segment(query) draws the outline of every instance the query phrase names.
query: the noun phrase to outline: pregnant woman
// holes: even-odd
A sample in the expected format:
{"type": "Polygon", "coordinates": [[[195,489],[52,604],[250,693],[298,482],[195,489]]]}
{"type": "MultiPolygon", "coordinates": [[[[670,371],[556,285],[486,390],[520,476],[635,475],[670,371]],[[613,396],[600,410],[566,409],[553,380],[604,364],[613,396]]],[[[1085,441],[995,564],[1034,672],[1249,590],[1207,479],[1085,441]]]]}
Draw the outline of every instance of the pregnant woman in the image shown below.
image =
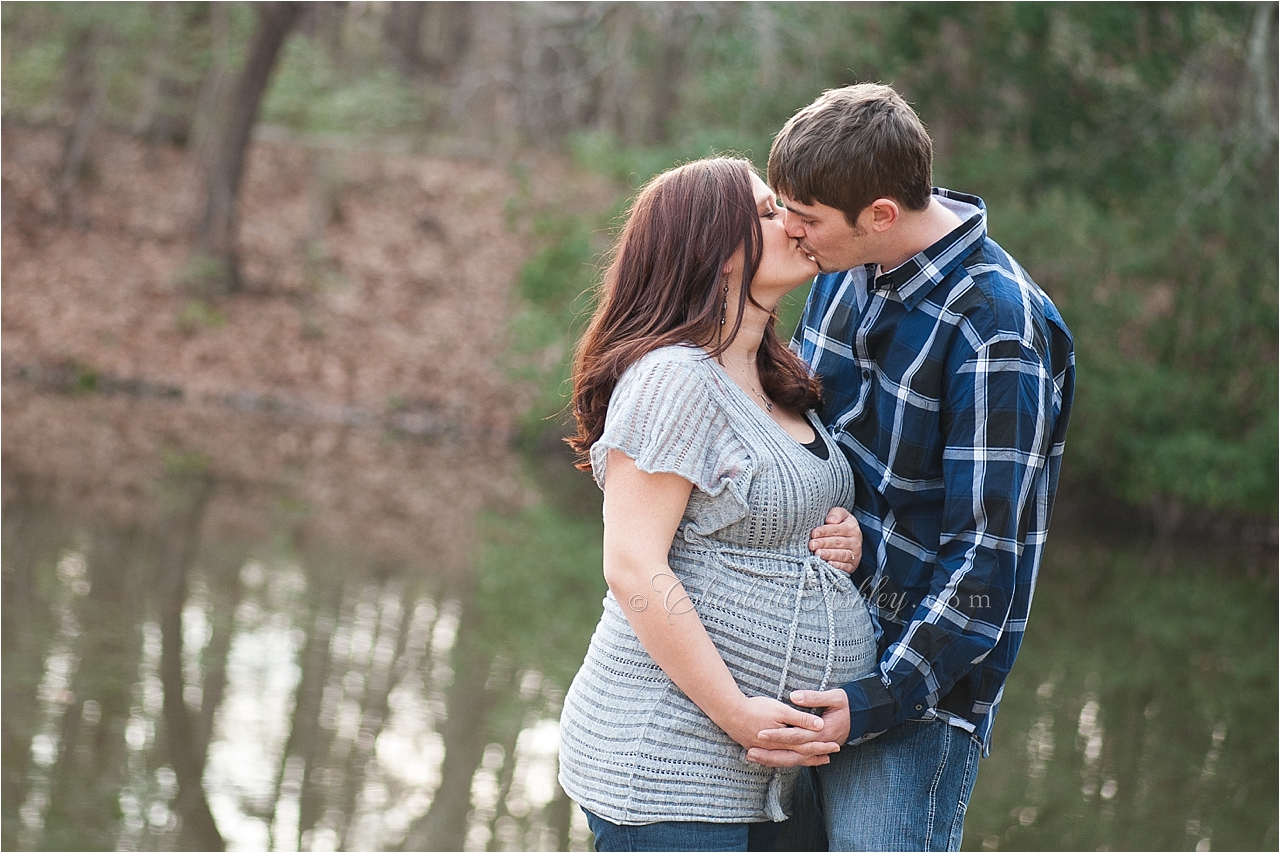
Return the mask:
{"type": "Polygon", "coordinates": [[[819,399],[818,383],[775,333],[776,307],[783,296],[811,279],[818,267],[787,234],[773,194],[746,160],[717,158],[689,163],[655,177],[636,198],[605,278],[599,305],[576,355],[574,374],[575,449],[604,492],[604,573],[610,590],[584,663],[567,693],[561,723],[560,784],[586,813],[599,850],[771,850],[774,822],[785,819],[798,769],[769,769],[744,760],[760,731],[787,725],[819,730],[822,720],[779,701],[795,689],[827,689],[873,672],[877,650],[866,606],[848,575],[809,551],[809,536],[833,507],[852,505],[852,470],[812,412],[819,399]]]}

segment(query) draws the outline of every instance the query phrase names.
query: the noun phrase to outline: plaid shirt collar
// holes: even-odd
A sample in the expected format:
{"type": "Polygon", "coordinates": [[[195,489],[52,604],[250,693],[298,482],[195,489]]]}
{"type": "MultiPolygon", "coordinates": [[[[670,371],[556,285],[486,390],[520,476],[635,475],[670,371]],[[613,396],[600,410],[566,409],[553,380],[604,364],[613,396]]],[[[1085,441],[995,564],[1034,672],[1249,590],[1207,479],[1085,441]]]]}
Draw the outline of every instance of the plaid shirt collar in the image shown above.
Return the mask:
{"type": "Polygon", "coordinates": [[[910,311],[934,289],[987,235],[987,212],[984,203],[979,197],[935,187],[932,192],[947,207],[960,215],[964,221],[946,236],[894,269],[874,278],[870,286],[872,291],[882,288],[896,293],[906,308],[910,311]]]}

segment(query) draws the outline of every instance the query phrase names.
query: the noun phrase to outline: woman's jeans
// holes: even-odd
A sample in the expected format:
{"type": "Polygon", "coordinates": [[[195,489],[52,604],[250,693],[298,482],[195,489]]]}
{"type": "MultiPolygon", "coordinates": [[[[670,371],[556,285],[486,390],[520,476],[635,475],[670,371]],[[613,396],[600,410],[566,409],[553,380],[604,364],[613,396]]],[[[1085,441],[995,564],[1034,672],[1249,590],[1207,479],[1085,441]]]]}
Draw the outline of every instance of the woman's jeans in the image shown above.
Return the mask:
{"type": "Polygon", "coordinates": [[[599,851],[772,851],[780,824],[770,822],[758,823],[720,823],[673,821],[638,825],[615,825],[583,809],[595,838],[595,849],[599,851]]]}
{"type": "Polygon", "coordinates": [[[975,780],[982,747],[976,738],[963,730],[938,720],[921,721],[909,720],[871,740],[855,746],[844,746],[827,765],[802,773],[795,792],[793,817],[784,824],[776,849],[795,851],[959,851],[965,813],[975,780]]]}

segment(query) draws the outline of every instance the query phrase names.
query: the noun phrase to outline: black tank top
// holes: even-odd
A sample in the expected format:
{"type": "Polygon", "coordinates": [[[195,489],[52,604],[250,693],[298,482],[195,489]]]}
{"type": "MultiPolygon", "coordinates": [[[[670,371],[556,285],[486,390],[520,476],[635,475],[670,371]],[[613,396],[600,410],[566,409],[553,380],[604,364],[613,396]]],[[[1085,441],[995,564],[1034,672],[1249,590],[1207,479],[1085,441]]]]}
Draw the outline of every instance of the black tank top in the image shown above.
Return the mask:
{"type": "Polygon", "coordinates": [[[822,436],[815,432],[815,437],[812,442],[802,443],[803,446],[821,460],[826,461],[829,457],[829,453],[827,445],[822,436]]]}

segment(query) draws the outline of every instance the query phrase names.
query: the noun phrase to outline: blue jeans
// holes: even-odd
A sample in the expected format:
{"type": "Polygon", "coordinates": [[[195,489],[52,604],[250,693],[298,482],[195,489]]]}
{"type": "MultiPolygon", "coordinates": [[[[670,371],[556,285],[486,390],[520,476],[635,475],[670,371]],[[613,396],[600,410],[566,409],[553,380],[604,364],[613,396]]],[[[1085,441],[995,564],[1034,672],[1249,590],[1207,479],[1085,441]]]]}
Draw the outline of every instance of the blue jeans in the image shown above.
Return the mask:
{"type": "Polygon", "coordinates": [[[777,850],[886,851],[959,851],[965,813],[975,780],[982,747],[974,736],[945,722],[908,720],[870,741],[845,748],[833,756],[830,764],[803,772],[795,790],[794,816],[784,824],[777,850]]]}
{"type": "Polygon", "coordinates": [[[672,821],[638,825],[616,825],[583,809],[595,838],[595,850],[600,851],[772,851],[781,824],[769,822],[757,823],[723,823],[672,821]]]}

